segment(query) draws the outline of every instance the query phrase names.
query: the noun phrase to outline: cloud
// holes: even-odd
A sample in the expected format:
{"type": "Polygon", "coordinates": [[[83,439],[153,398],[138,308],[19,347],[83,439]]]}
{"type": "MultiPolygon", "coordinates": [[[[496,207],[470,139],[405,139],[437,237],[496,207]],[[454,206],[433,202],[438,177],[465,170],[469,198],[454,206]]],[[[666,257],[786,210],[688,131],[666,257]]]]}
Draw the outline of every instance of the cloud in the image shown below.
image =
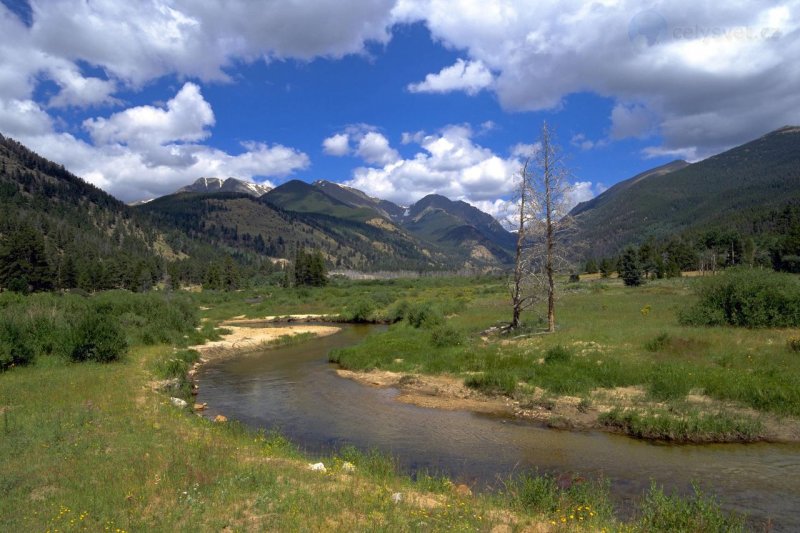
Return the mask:
{"type": "Polygon", "coordinates": [[[459,58],[454,65],[443,68],[438,74],[428,74],[423,82],[408,84],[408,91],[415,93],[445,93],[455,91],[463,91],[470,95],[474,95],[484,89],[490,87],[493,81],[493,75],[481,61],[465,61],[459,58]]]}
{"type": "MultiPolygon", "coordinates": [[[[23,102],[12,108],[8,114],[19,119],[33,118],[27,122],[28,129],[14,128],[19,140],[45,157],[64,164],[66,168],[117,197],[127,201],[154,197],[170,193],[202,176],[234,177],[247,180],[284,177],[309,166],[309,157],[298,150],[278,144],[251,141],[242,143],[242,153],[233,154],[199,143],[210,136],[209,127],[215,123],[213,111],[196,84],[186,83],[164,107],[148,106],[133,107],[114,114],[107,118],[98,117],[85,121],[84,126],[90,133],[91,143],[77,138],[71,134],[55,132],[47,115],[33,102],[23,102]]],[[[6,125],[5,108],[0,105],[0,124],[6,125]]]]}
{"type": "Polygon", "coordinates": [[[599,183],[594,183],[590,181],[579,181],[572,184],[572,186],[567,196],[567,201],[568,205],[566,209],[568,212],[579,203],[587,201],[604,192],[607,188],[599,183]]]}
{"type": "MultiPolygon", "coordinates": [[[[364,123],[348,125],[343,131],[323,140],[323,150],[327,155],[342,156],[353,153],[359,157],[367,164],[382,165],[390,164],[400,158],[399,153],[391,147],[387,138],[374,126],[364,123]],[[355,150],[351,149],[351,140],[355,145],[355,150]]],[[[406,134],[403,134],[404,144],[406,143],[406,134]]]]}
{"type": "Polygon", "coordinates": [[[409,204],[428,194],[435,193],[470,202],[487,201],[494,202],[497,198],[512,193],[514,175],[520,163],[515,158],[505,159],[498,156],[489,149],[476,144],[472,139],[473,133],[470,127],[463,125],[449,125],[436,134],[424,134],[420,133],[404,135],[405,142],[418,144],[421,150],[410,158],[390,160],[381,165],[360,167],[354,170],[352,178],[345,184],[365,191],[374,196],[391,200],[401,204],[409,204]]]}
{"type": "Polygon", "coordinates": [[[215,119],[211,106],[203,97],[198,86],[193,83],[186,83],[174,97],[168,101],[165,108],[150,106],[142,106],[130,108],[106,118],[87,119],[83,125],[90,133],[95,143],[105,144],[113,142],[137,146],[146,146],[154,144],[161,144],[167,141],[199,141],[209,136],[209,132],[206,128],[214,125],[215,119]]]}
{"type": "Polygon", "coordinates": [[[373,0],[366,2],[350,0],[319,0],[312,3],[272,2],[255,5],[247,0],[171,1],[147,0],[144,4],[109,0],[97,2],[78,0],[62,0],[34,6],[33,24],[30,33],[37,50],[59,57],[79,59],[93,65],[100,65],[113,77],[132,85],[140,85],[162,76],[173,73],[206,81],[227,79],[226,68],[238,60],[248,61],[287,58],[310,59],[320,56],[336,57],[362,52],[366,41],[388,42],[393,0],[373,0]]]}
{"type": "Polygon", "coordinates": [[[541,147],[541,143],[537,142],[532,144],[520,143],[516,144],[511,148],[511,152],[512,156],[522,159],[533,157],[537,153],[541,147]]]}
{"type": "Polygon", "coordinates": [[[470,0],[445,0],[438,2],[401,0],[394,11],[395,20],[406,22],[423,21],[436,41],[467,54],[464,63],[477,61],[496,76],[491,87],[504,109],[515,111],[555,109],[562,105],[567,94],[589,91],[617,101],[616,115],[611,117],[612,137],[643,137],[655,128],[664,141],[658,149],[709,155],[788,123],[800,123],[800,63],[794,60],[800,56],[800,3],[793,1],[774,3],[746,0],[711,10],[705,2],[688,1],[658,2],[648,7],[666,27],[643,28],[658,30],[642,39],[635,35],[642,3],[631,0],[586,2],[580,0],[538,1],[535,8],[512,0],[477,2],[470,0]]]}
{"type": "Polygon", "coordinates": [[[350,154],[349,135],[345,133],[340,133],[324,139],[322,144],[324,153],[334,156],[344,156],[350,154]]]}
{"type": "Polygon", "coordinates": [[[652,134],[655,124],[656,118],[653,113],[647,107],[637,104],[625,104],[619,103],[614,106],[611,115],[611,138],[615,140],[629,138],[646,138],[652,134]]]}
{"type": "Polygon", "coordinates": [[[244,144],[242,153],[233,154],[207,146],[195,145],[188,147],[184,145],[172,145],[164,148],[166,154],[172,152],[177,160],[187,153],[192,156],[182,164],[168,164],[175,162],[166,161],[162,164],[156,164],[151,158],[126,146],[114,144],[96,146],[65,133],[19,137],[21,141],[45,157],[63,163],[69,170],[124,201],[130,201],[155,197],[170,193],[202,176],[235,177],[241,179],[259,181],[271,186],[273,182],[264,179],[286,176],[299,169],[306,168],[309,164],[308,156],[294,149],[277,144],[273,145],[252,142],[244,144]]]}
{"type": "Polygon", "coordinates": [[[52,129],[52,121],[49,115],[35,102],[31,100],[0,99],[0,126],[2,126],[2,133],[15,136],[40,134],[48,132],[52,129]]]}
{"type": "Polygon", "coordinates": [[[54,107],[83,107],[104,104],[117,104],[121,102],[112,96],[117,90],[116,82],[93,77],[84,77],[79,70],[70,66],[65,67],[54,67],[49,70],[51,76],[60,87],[59,93],[49,100],[48,105],[54,107]]]}
{"type": "Polygon", "coordinates": [[[570,143],[571,145],[581,149],[582,150],[590,150],[595,147],[596,143],[590,139],[588,139],[585,134],[579,133],[572,136],[570,143]]]}
{"type": "Polygon", "coordinates": [[[378,132],[367,132],[360,140],[356,152],[366,163],[371,164],[385,165],[390,164],[398,160],[400,156],[398,152],[390,147],[387,138],[378,132]]]}

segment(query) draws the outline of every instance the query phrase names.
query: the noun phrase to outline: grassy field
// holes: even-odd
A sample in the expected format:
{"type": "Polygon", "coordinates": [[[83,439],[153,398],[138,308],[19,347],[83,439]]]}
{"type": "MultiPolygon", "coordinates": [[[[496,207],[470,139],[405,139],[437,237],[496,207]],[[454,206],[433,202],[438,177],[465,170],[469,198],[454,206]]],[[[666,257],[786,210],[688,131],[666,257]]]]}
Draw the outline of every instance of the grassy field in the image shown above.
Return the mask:
{"type": "MultiPolygon", "coordinates": [[[[397,473],[390,457],[346,449],[331,457],[305,458],[281,436],[260,434],[234,423],[217,424],[171,405],[168,396],[152,389],[153,380],[181,375],[196,356],[185,348],[189,339],[215,336],[214,323],[233,316],[259,317],[274,314],[339,312],[369,320],[401,320],[380,337],[380,342],[339,352],[345,364],[361,368],[392,368],[412,372],[453,372],[483,388],[519,395],[529,386],[550,387],[553,393],[583,394],[605,378],[608,384],[639,383],[648,388],[661,381],[647,371],[663,363],[724,369],[762,379],[760,370],[748,373],[745,369],[784,361],[783,372],[795,372],[797,363],[786,352],[786,331],[693,330],[675,325],[674,314],[688,294],[682,282],[652,285],[636,291],[585,283],[568,289],[559,306],[559,330],[555,335],[483,341],[479,333],[507,316],[502,279],[447,279],[339,284],[321,289],[267,289],[245,293],[203,293],[190,296],[200,315],[197,332],[165,331],[144,335],[129,331],[130,350],[122,359],[111,363],[72,362],[57,350],[38,354],[31,366],[14,366],[0,376],[0,531],[18,531],[345,530],[417,531],[422,530],[489,530],[502,524],[511,529],[639,531],[733,531],[744,529],[740,518],[724,516],[710,499],[676,499],[654,487],[638,503],[632,519],[624,523],[614,517],[607,486],[599,480],[565,486],[546,476],[526,476],[510,481],[500,493],[472,496],[444,479],[419,475],[414,481],[397,473]],[[604,374],[587,371],[572,379],[562,376],[582,369],[588,357],[611,361],[616,371],[604,374]],[[691,338],[706,343],[702,356],[689,352],[691,338]],[[328,472],[310,471],[308,464],[322,460],[328,472]],[[654,352],[644,346],[654,341],[654,352]]],[[[125,319],[150,331],[143,308],[159,309],[154,296],[144,295],[148,305],[137,307],[129,294],[125,319]]],[[[54,324],[66,328],[58,318],[63,303],[37,298],[12,305],[36,304],[38,318],[50,304],[54,324]]]]}
{"type": "Polygon", "coordinates": [[[620,407],[600,413],[599,424],[636,436],[677,441],[752,441],[771,435],[764,422],[800,417],[800,358],[789,342],[799,334],[797,329],[754,329],[723,327],[688,327],[678,324],[678,311],[694,303],[690,279],[654,281],[640,288],[626,288],[617,280],[566,284],[557,307],[557,332],[551,335],[541,334],[535,311],[530,314],[528,331],[509,337],[482,335],[487,328],[508,318],[509,310],[500,287],[464,288],[449,299],[441,294],[428,300],[433,319],[417,328],[408,318],[392,326],[385,334],[368,339],[364,344],[335,352],[331,359],[352,370],[380,369],[403,373],[450,374],[462,377],[468,385],[485,392],[510,396],[525,404],[545,404],[566,396],[577,398],[585,410],[596,403],[620,407]],[[630,389],[635,402],[615,400],[614,390],[630,389]]]}

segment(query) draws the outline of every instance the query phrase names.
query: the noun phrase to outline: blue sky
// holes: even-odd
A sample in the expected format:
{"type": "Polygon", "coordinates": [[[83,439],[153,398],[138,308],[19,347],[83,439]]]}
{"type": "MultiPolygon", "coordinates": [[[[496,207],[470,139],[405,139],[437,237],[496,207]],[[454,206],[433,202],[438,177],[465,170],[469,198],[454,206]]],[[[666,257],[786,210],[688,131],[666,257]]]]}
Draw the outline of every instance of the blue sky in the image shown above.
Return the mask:
{"type": "Polygon", "coordinates": [[[405,205],[432,191],[465,200],[497,215],[506,204],[520,160],[531,150],[544,119],[554,128],[575,180],[574,201],[587,200],[621,179],[677,158],[698,160],[787,124],[800,122],[800,68],[792,58],[800,57],[799,2],[744,2],[724,9],[705,2],[552,2],[451,0],[433,3],[410,0],[320,0],[315,3],[226,1],[198,3],[185,0],[136,2],[59,0],[2,0],[0,7],[0,132],[18,139],[123,200],[131,201],[169,193],[201,176],[230,176],[277,185],[291,179],[338,181],[405,205]]]}

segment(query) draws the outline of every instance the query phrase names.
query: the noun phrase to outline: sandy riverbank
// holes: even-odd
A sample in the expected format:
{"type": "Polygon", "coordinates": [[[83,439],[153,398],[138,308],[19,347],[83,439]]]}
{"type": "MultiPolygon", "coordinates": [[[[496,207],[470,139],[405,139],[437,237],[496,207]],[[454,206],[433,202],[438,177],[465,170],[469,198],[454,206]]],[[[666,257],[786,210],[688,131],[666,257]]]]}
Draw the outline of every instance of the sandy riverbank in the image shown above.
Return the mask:
{"type": "Polygon", "coordinates": [[[321,337],[337,333],[341,329],[334,326],[311,325],[305,324],[261,328],[233,326],[226,323],[224,328],[230,331],[219,340],[208,342],[202,345],[193,346],[192,349],[197,350],[203,356],[212,356],[231,353],[240,353],[244,351],[251,351],[284,337],[289,337],[304,334],[310,334],[321,337]]]}

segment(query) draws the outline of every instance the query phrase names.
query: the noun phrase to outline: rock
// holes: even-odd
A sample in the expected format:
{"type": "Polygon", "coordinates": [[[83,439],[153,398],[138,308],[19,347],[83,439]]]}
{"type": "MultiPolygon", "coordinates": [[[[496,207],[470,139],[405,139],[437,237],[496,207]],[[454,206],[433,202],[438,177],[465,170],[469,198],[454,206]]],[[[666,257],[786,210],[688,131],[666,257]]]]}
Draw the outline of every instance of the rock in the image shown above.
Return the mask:
{"type": "Polygon", "coordinates": [[[348,462],[344,462],[341,467],[342,471],[350,473],[355,472],[356,468],[355,467],[352,463],[348,462]]]}
{"type": "Polygon", "coordinates": [[[179,384],[178,378],[172,378],[170,379],[162,380],[154,382],[153,387],[156,391],[160,391],[160,392],[173,390],[178,388],[179,384]]]}
{"type": "Polygon", "coordinates": [[[169,398],[173,406],[180,408],[185,408],[189,405],[188,404],[185,400],[179,398],[173,397],[169,398]]]}
{"type": "Polygon", "coordinates": [[[217,415],[214,419],[214,422],[218,423],[222,423],[227,422],[227,417],[224,417],[226,416],[219,414],[221,415],[217,415]]]}
{"type": "Polygon", "coordinates": [[[455,492],[460,496],[469,497],[467,496],[472,496],[472,492],[470,488],[466,485],[464,484],[460,484],[455,487],[455,492]]]}
{"type": "Polygon", "coordinates": [[[394,503],[400,503],[402,500],[402,494],[398,492],[392,494],[391,498],[394,503]]]}
{"type": "Polygon", "coordinates": [[[323,473],[327,471],[327,470],[323,463],[319,462],[320,463],[309,464],[308,466],[311,471],[323,472],[323,473]]]}
{"type": "Polygon", "coordinates": [[[194,405],[193,407],[195,411],[201,411],[206,409],[207,405],[206,401],[202,403],[194,403],[194,405]]]}

